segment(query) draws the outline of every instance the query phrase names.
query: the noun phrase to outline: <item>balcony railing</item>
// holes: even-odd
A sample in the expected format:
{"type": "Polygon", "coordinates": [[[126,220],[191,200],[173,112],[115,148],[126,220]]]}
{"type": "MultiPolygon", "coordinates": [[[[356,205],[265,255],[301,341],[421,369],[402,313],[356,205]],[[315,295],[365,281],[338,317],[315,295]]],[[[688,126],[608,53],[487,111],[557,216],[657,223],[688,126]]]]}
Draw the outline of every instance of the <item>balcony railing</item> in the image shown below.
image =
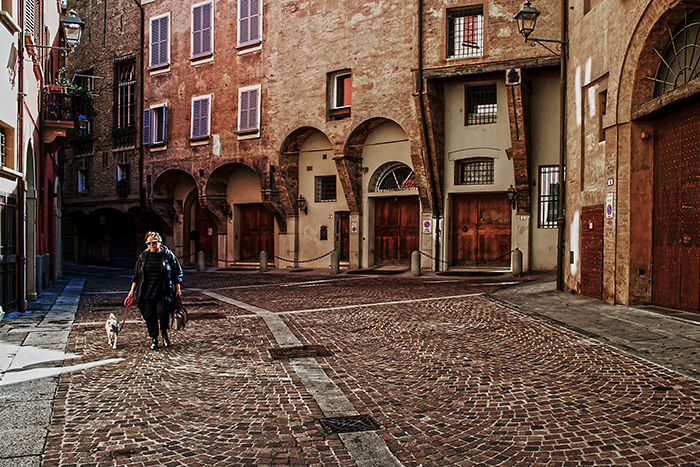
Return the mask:
{"type": "Polygon", "coordinates": [[[73,108],[73,92],[62,86],[52,85],[47,85],[44,90],[44,96],[42,110],[45,124],[49,126],[69,127],[73,128],[75,119],[73,108]]]}

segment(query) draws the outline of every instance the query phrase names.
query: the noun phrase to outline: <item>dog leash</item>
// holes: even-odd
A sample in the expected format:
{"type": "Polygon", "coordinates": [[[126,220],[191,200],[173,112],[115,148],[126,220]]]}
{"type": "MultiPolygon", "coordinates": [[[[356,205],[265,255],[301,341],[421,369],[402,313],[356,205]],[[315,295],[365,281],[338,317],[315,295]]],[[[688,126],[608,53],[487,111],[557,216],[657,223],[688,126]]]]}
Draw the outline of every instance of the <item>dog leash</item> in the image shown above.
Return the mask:
{"type": "Polygon", "coordinates": [[[133,296],[131,296],[126,298],[124,302],[125,308],[124,316],[120,329],[123,329],[126,319],[129,307],[132,304],[133,300],[133,296]]]}

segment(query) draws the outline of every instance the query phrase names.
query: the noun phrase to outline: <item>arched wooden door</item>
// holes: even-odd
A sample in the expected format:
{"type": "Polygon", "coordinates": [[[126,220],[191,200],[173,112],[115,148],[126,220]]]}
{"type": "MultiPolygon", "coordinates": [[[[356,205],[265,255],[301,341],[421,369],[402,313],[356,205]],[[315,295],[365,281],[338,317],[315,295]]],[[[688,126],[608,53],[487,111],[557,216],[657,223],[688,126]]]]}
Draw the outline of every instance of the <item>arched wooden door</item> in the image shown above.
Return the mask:
{"type": "Polygon", "coordinates": [[[246,260],[257,259],[260,252],[264,250],[268,253],[268,258],[272,259],[274,254],[274,215],[258,202],[252,204],[243,204],[239,205],[240,213],[240,260],[246,260]]]}

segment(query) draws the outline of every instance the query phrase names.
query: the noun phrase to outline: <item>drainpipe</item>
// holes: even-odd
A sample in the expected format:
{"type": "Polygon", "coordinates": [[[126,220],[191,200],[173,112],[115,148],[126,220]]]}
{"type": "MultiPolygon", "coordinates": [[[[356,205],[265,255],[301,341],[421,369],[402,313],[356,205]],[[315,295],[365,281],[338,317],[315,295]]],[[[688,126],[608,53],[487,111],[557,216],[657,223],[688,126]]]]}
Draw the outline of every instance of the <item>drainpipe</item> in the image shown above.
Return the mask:
{"type": "Polygon", "coordinates": [[[18,43],[19,47],[18,88],[18,93],[17,138],[18,142],[17,149],[17,171],[23,174],[17,184],[16,236],[16,276],[17,294],[16,301],[17,311],[21,313],[26,312],[25,298],[26,294],[25,273],[25,257],[24,252],[25,244],[24,205],[25,201],[24,166],[23,162],[24,152],[23,115],[24,107],[24,16],[25,2],[19,1],[19,20],[21,27],[18,43]]]}
{"type": "MultiPolygon", "coordinates": [[[[435,190],[432,188],[436,179],[433,175],[432,165],[430,162],[430,151],[428,139],[428,130],[426,122],[426,111],[423,97],[426,92],[424,85],[424,67],[423,34],[423,22],[424,0],[418,0],[417,10],[418,18],[417,25],[418,31],[417,58],[418,64],[417,68],[418,74],[418,100],[419,104],[422,134],[425,142],[425,155],[423,162],[426,169],[429,180],[429,186],[432,192],[433,208],[433,214],[436,215],[435,204],[440,202],[437,198],[435,190]]],[[[440,241],[439,220],[435,227],[436,237],[435,235],[434,254],[436,259],[435,270],[439,272],[440,252],[440,241]]]]}
{"type": "MultiPolygon", "coordinates": [[[[144,94],[145,81],[144,64],[144,45],[145,41],[144,22],[144,9],[139,0],[134,0],[134,4],[139,8],[140,14],[140,25],[139,70],[141,78],[139,89],[139,96],[138,114],[135,118],[143,118],[144,94]]],[[[146,205],[146,193],[144,175],[143,147],[140,136],[142,128],[137,126],[141,130],[136,132],[135,138],[138,145],[139,194],[139,199],[141,208],[145,213],[146,205]]]]}
{"type": "Polygon", "coordinates": [[[567,64],[569,50],[567,29],[569,28],[567,22],[568,16],[568,0],[561,0],[561,38],[562,44],[560,66],[560,145],[559,174],[560,182],[559,186],[558,229],[557,274],[557,279],[556,286],[557,290],[564,290],[564,278],[565,234],[566,219],[565,216],[565,192],[566,144],[566,120],[567,64]]]}

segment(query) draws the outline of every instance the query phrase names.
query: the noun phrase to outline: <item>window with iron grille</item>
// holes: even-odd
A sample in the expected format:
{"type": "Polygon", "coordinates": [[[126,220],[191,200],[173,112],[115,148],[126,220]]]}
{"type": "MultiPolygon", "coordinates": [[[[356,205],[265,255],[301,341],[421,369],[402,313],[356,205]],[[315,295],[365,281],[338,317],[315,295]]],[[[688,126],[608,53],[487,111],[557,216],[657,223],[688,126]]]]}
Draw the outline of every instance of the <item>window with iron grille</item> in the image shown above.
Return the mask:
{"type": "Polygon", "coordinates": [[[116,102],[117,112],[117,119],[116,126],[119,128],[127,128],[134,125],[135,107],[135,62],[131,61],[117,64],[116,68],[117,82],[116,102]]]}
{"type": "Polygon", "coordinates": [[[457,184],[464,185],[475,185],[494,184],[494,158],[473,158],[465,160],[458,161],[459,167],[459,179],[457,180],[457,184]]]}
{"type": "Polygon", "coordinates": [[[559,207],[559,167],[555,165],[553,166],[539,166],[539,201],[538,228],[557,228],[557,223],[559,207]]]}
{"type": "Polygon", "coordinates": [[[16,201],[14,197],[5,195],[0,195],[0,306],[4,310],[13,310],[16,306],[16,283],[15,279],[16,275],[16,201]]]}
{"type": "Polygon", "coordinates": [[[447,58],[454,58],[483,56],[484,27],[483,14],[483,6],[472,7],[448,10],[447,53],[447,58]]]}
{"type": "Polygon", "coordinates": [[[466,113],[465,111],[465,125],[475,125],[493,123],[497,122],[497,97],[496,84],[487,84],[489,85],[465,86],[466,113]]]}
{"type": "Polygon", "coordinates": [[[318,202],[332,201],[336,201],[336,175],[331,175],[329,176],[315,176],[315,201],[318,202]]]}
{"type": "Polygon", "coordinates": [[[6,165],[7,151],[7,145],[6,141],[5,130],[4,128],[0,128],[0,165],[4,166],[6,165]]]}
{"type": "Polygon", "coordinates": [[[78,170],[78,193],[87,193],[88,191],[88,174],[87,170],[78,170]]]}

